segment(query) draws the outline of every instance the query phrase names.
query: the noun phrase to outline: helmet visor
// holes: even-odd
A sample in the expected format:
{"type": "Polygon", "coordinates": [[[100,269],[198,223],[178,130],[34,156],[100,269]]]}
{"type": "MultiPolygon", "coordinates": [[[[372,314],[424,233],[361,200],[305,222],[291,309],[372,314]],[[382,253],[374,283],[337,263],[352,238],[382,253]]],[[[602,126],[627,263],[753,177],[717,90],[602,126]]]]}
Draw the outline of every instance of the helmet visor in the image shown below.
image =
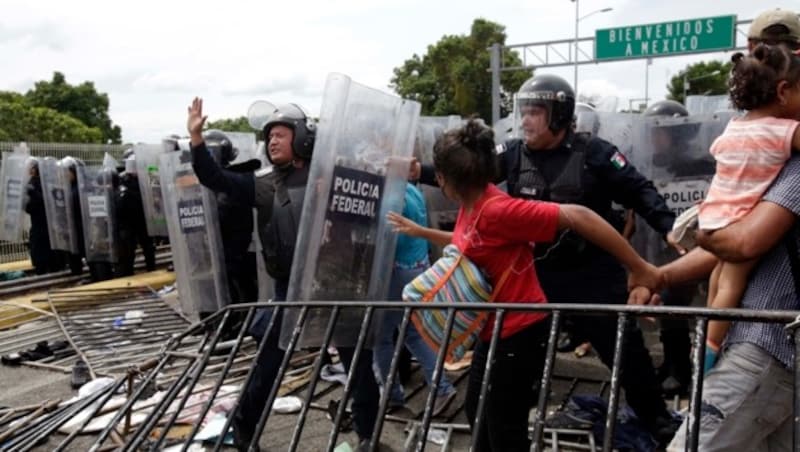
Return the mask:
{"type": "Polygon", "coordinates": [[[527,115],[539,114],[543,110],[545,114],[546,123],[549,123],[552,116],[553,99],[555,99],[554,93],[550,91],[534,91],[532,92],[521,92],[516,94],[514,100],[514,108],[513,112],[514,122],[512,135],[520,137],[523,135],[522,130],[522,120],[527,115]]]}
{"type": "Polygon", "coordinates": [[[247,112],[248,122],[253,129],[261,131],[272,116],[277,111],[277,107],[273,104],[266,101],[260,100],[255,102],[249,107],[247,112]]]}

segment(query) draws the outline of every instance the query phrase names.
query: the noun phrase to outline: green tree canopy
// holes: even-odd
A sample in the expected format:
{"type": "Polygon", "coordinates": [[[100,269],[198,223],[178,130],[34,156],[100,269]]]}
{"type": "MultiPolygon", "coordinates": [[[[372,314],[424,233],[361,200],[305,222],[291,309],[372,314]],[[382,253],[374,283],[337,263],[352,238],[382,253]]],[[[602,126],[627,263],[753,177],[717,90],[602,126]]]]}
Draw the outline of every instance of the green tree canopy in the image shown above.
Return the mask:
{"type": "MultiPolygon", "coordinates": [[[[421,56],[416,54],[395,69],[390,87],[403,97],[422,103],[422,115],[455,115],[465,116],[476,114],[488,121],[491,117],[491,74],[488,70],[490,63],[489,47],[495,43],[506,44],[505,26],[478,17],[474,20],[469,35],[445,35],[437,43],[428,46],[427,53],[421,56]]],[[[532,75],[526,71],[510,71],[501,73],[501,109],[507,114],[511,108],[511,95],[532,75]]],[[[503,66],[518,66],[522,64],[517,52],[503,52],[503,66]]]]}
{"type": "Polygon", "coordinates": [[[687,90],[689,95],[695,95],[700,94],[713,95],[726,94],[728,90],[727,82],[732,66],[730,62],[724,63],[720,61],[709,61],[707,62],[701,62],[688,65],[684,70],[671,78],[670,82],[667,86],[668,92],[667,98],[673,100],[680,102],[685,104],[684,93],[684,87],[685,81],[688,77],[689,85],[687,90]]]}
{"type": "Polygon", "coordinates": [[[32,107],[45,107],[70,116],[78,120],[87,126],[101,131],[102,142],[121,143],[121,128],[113,124],[109,114],[109,96],[105,93],[99,93],[96,89],[93,82],[86,81],[79,85],[69,85],[61,72],[54,72],[52,80],[35,82],[34,88],[25,93],[25,98],[32,107]]]}
{"type": "Polygon", "coordinates": [[[213,121],[206,122],[205,127],[206,130],[211,129],[217,129],[223,131],[236,132],[255,133],[258,140],[263,140],[263,132],[254,130],[250,125],[246,116],[241,116],[236,118],[225,118],[213,121]]]}
{"type": "Polygon", "coordinates": [[[104,142],[101,129],[88,127],[80,121],[70,116],[46,107],[35,107],[19,99],[14,100],[13,93],[1,92],[0,97],[0,141],[56,142],[67,143],[100,143],[104,142]]]}

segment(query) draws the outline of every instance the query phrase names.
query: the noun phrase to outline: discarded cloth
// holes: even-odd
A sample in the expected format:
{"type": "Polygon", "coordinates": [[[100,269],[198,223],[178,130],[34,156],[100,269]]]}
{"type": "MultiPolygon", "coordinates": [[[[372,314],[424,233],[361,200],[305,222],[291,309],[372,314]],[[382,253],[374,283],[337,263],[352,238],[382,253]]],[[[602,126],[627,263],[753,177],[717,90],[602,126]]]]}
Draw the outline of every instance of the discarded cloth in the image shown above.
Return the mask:
{"type": "Polygon", "coordinates": [[[332,382],[337,382],[343,385],[347,384],[346,383],[347,377],[343,364],[341,362],[334,364],[327,364],[321,369],[320,378],[325,381],[332,382]]]}
{"type": "MultiPolygon", "coordinates": [[[[605,420],[608,409],[607,402],[599,396],[573,396],[562,411],[556,413],[546,420],[546,427],[554,428],[591,430],[597,442],[602,442],[605,431],[605,420]]],[[[615,449],[623,451],[650,452],[655,451],[658,444],[642,423],[636,416],[632,409],[626,405],[619,405],[613,445],[615,449]]],[[[681,415],[672,412],[674,421],[679,424],[681,420],[681,415]]]]}

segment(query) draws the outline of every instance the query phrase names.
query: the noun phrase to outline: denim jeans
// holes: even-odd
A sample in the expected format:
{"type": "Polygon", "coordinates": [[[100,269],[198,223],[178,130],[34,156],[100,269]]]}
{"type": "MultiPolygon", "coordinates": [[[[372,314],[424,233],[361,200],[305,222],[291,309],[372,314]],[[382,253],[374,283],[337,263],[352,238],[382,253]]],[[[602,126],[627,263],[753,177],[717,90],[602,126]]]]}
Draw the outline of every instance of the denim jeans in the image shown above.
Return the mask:
{"type": "MultiPolygon", "coordinates": [[[[256,312],[248,331],[252,336],[258,340],[264,335],[272,317],[273,312],[273,308],[259,308],[256,312]]],[[[274,291],[273,302],[281,302],[286,300],[288,289],[288,280],[274,280],[274,291]]],[[[274,329],[280,331],[280,319],[278,322],[273,328],[274,329]]]]}
{"type": "MultiPolygon", "coordinates": [[[[704,380],[700,418],[699,451],[731,451],[735,450],[758,452],[790,451],[792,443],[793,396],[793,373],[758,346],[748,343],[738,343],[732,345],[724,351],[716,365],[707,375],[704,380]]],[[[669,446],[668,451],[683,451],[687,435],[688,417],[686,418],[669,446]]]]}
{"type": "MultiPolygon", "coordinates": [[[[381,324],[374,349],[374,360],[382,383],[387,380],[394,350],[394,333],[402,322],[403,310],[386,310],[382,315],[381,324]]],[[[418,361],[421,365],[426,383],[431,387],[433,374],[436,363],[437,351],[430,348],[413,325],[409,323],[406,333],[405,346],[418,361]]],[[[422,264],[416,267],[408,269],[395,267],[392,274],[388,299],[394,301],[402,300],[402,291],[405,285],[427,269],[428,265],[422,264]]],[[[394,405],[404,404],[405,398],[402,386],[396,377],[390,392],[390,402],[394,405]]],[[[443,374],[436,392],[439,397],[456,391],[452,384],[443,374]]]]}

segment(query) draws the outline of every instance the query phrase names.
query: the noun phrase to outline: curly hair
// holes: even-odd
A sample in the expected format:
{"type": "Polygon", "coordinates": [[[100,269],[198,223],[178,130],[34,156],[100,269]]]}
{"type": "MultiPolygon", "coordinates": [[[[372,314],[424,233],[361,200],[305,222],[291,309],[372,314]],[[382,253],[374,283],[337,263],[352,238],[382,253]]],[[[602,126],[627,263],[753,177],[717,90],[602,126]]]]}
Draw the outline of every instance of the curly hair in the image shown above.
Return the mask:
{"type": "Polygon", "coordinates": [[[743,110],[752,110],[769,105],[777,99],[777,85],[784,80],[793,85],[800,83],[800,57],[794,54],[783,46],[771,46],[764,44],[759,44],[750,55],[746,56],[740,52],[732,56],[733,66],[728,84],[729,84],[731,102],[735,108],[743,110]]]}
{"type": "Polygon", "coordinates": [[[483,188],[497,178],[497,165],[493,130],[483,124],[480,120],[470,119],[463,127],[445,132],[437,141],[434,147],[434,164],[436,171],[443,175],[448,184],[460,193],[473,189],[483,188]]]}

